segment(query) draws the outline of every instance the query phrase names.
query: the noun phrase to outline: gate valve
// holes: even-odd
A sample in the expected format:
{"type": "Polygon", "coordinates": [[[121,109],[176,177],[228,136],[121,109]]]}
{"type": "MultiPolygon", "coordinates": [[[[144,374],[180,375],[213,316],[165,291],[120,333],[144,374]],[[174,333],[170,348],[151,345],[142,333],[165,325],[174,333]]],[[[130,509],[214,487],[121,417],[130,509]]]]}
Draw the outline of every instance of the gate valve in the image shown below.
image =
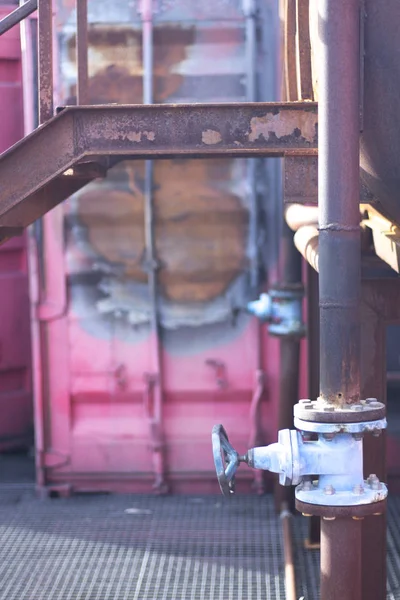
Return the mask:
{"type": "Polygon", "coordinates": [[[245,455],[240,456],[230,443],[226,432],[223,426],[219,424],[214,426],[212,432],[212,442],[214,462],[218,480],[222,494],[227,497],[235,493],[235,475],[240,463],[244,462],[252,468],[267,470],[279,474],[279,482],[283,485],[294,485],[300,482],[300,477],[297,471],[298,460],[292,457],[298,456],[298,431],[282,430],[278,432],[278,442],[268,446],[250,449],[245,455]]]}
{"type": "MultiPolygon", "coordinates": [[[[351,506],[376,503],[385,499],[387,495],[387,487],[373,475],[364,481],[363,470],[363,440],[358,429],[364,427],[365,423],[348,424],[349,429],[356,428],[356,433],[317,432],[317,439],[311,440],[309,435],[304,435],[298,430],[285,429],[278,432],[278,442],[266,446],[251,448],[246,454],[241,456],[230,443],[225,428],[221,424],[213,426],[212,435],[213,455],[217,476],[221,491],[224,496],[231,496],[235,491],[235,475],[241,462],[245,462],[249,467],[265,470],[279,474],[279,484],[287,486],[296,485],[296,499],[306,503],[327,506],[351,506]]],[[[330,428],[330,424],[324,424],[323,429],[330,428]]],[[[374,426],[379,425],[376,421],[374,426]]]]}

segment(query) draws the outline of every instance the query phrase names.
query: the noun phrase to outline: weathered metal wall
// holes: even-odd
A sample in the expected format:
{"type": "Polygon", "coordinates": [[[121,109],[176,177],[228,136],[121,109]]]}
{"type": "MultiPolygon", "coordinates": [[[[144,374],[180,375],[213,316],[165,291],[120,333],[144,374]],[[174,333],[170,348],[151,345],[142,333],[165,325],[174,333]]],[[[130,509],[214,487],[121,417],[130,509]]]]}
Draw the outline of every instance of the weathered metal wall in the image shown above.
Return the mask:
{"type": "MultiPolygon", "coordinates": [[[[152,408],[155,380],[152,353],[156,339],[150,327],[151,311],[145,241],[144,163],[124,161],[109,171],[107,179],[88,185],[48,218],[43,250],[38,252],[38,266],[43,260],[47,302],[56,310],[41,317],[42,339],[40,346],[44,375],[37,421],[40,482],[67,483],[78,489],[148,489],[153,482],[154,456],[163,446],[168,482],[174,490],[216,489],[210,447],[211,426],[218,420],[226,422],[238,445],[245,449],[254,426],[265,442],[273,435],[276,422],[275,407],[270,401],[277,383],[276,354],[267,357],[268,344],[276,348],[256,322],[240,310],[255,292],[250,283],[250,269],[255,252],[260,255],[259,282],[266,281],[266,266],[256,246],[257,238],[248,234],[252,217],[251,182],[246,160],[157,160],[154,169],[155,242],[158,262],[158,308],[161,330],[161,355],[163,407],[162,442],[154,430],[152,408]],[[266,384],[259,399],[259,370],[266,384]]],[[[219,3],[167,2],[157,4],[154,25],[154,93],[156,102],[239,101],[247,99],[249,70],[244,14],[240,2],[225,0],[219,3]]],[[[136,5],[120,0],[114,3],[89,1],[89,95],[91,103],[143,103],[143,75],[141,22],[136,5]]],[[[61,103],[76,102],[75,2],[59,1],[57,19],[61,103]]],[[[265,169],[261,163],[257,165],[258,211],[256,218],[258,241],[265,241],[264,209],[269,199],[265,169]]],[[[274,55],[272,49],[268,64],[255,61],[259,76],[273,81],[274,55]]],[[[274,18],[274,1],[262,12],[274,18]]]]}
{"type": "MultiPolygon", "coordinates": [[[[0,315],[0,450],[10,449],[32,443],[33,425],[33,413],[31,383],[31,364],[29,318],[29,302],[26,245],[26,235],[14,239],[0,247],[0,278],[1,292],[0,315]]],[[[15,28],[0,37],[0,113],[2,117],[0,125],[0,153],[23,137],[22,83],[21,72],[21,53],[19,29],[15,28]]],[[[10,13],[16,7],[11,2],[0,4],[0,19],[10,13]]]]}

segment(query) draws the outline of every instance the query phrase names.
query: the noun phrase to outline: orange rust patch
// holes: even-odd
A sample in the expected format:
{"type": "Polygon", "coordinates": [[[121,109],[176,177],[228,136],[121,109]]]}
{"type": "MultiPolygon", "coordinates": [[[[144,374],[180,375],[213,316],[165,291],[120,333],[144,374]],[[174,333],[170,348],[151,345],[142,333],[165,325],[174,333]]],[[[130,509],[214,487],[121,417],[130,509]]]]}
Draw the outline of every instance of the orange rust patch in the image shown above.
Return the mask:
{"type": "MultiPolygon", "coordinates": [[[[177,302],[198,302],[211,300],[221,294],[246,266],[246,251],[248,213],[237,196],[230,190],[233,162],[228,160],[176,160],[172,161],[156,161],[154,169],[154,192],[156,251],[162,266],[159,272],[159,282],[165,296],[177,302]]],[[[109,174],[106,182],[97,182],[79,193],[79,216],[87,228],[89,240],[93,248],[108,261],[123,266],[126,278],[144,282],[148,279],[142,267],[145,249],[143,180],[144,176],[144,162],[131,161],[117,166],[109,174]]],[[[91,65],[90,98],[92,103],[114,102],[127,103],[142,103],[141,33],[131,29],[118,27],[91,27],[89,34],[90,56],[95,62],[91,65]]],[[[194,42],[195,28],[168,27],[155,30],[154,63],[155,102],[162,102],[179,89],[183,77],[173,72],[175,66],[186,58],[189,46],[194,42]]],[[[153,131],[139,132],[131,131],[132,143],[146,136],[149,141],[155,140],[153,131]]],[[[219,132],[206,132],[206,143],[218,143],[219,132]]],[[[75,40],[71,39],[70,58],[74,58],[75,40]]]]}
{"type": "MultiPolygon", "coordinates": [[[[167,298],[180,302],[198,302],[210,300],[221,294],[246,266],[245,248],[247,232],[248,213],[237,196],[222,188],[230,176],[230,165],[228,161],[157,161],[154,170],[157,255],[162,264],[159,276],[160,284],[167,298]]],[[[141,187],[144,174],[143,163],[126,163],[115,169],[115,179],[120,182],[125,179],[124,189],[113,189],[101,184],[80,192],[79,216],[88,229],[89,240],[94,249],[108,261],[122,265],[128,278],[144,282],[148,278],[142,269],[145,245],[144,232],[144,199],[141,187]]]]}

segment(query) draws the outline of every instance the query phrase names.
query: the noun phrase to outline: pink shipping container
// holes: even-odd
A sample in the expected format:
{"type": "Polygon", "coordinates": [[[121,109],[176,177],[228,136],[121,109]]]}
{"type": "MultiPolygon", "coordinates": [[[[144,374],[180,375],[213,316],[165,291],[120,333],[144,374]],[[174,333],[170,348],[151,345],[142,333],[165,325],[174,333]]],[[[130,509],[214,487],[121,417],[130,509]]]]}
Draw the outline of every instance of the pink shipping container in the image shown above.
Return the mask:
{"type": "MultiPolygon", "coordinates": [[[[50,213],[30,230],[30,270],[35,402],[36,459],[39,488],[62,491],[169,491],[198,493],[217,490],[211,447],[211,430],[214,423],[224,422],[236,447],[243,451],[256,443],[269,443],[276,438],[279,360],[279,341],[268,337],[266,329],[242,309],[266,284],[268,266],[270,280],[274,279],[273,242],[277,238],[270,216],[273,195],[279,193],[279,171],[270,163],[228,159],[208,161],[181,160],[157,161],[152,174],[151,203],[146,202],[146,168],[143,162],[121,162],[108,171],[108,178],[91,183],[50,213]],[[147,225],[153,220],[157,265],[153,272],[147,225]],[[152,279],[155,272],[156,294],[152,295],[152,279]]],[[[255,81],[262,100],[275,99],[278,86],[275,66],[277,21],[276,2],[266,2],[258,18],[246,19],[240,1],[218,3],[168,2],[154,3],[154,102],[241,101],[252,98],[255,81]]],[[[138,5],[120,0],[112,3],[93,0],[89,2],[89,66],[91,103],[142,103],[144,77],[142,24],[138,5]]],[[[75,58],[75,2],[60,0],[55,18],[57,35],[55,46],[58,67],[57,104],[75,102],[76,85],[75,58]]],[[[33,16],[24,27],[24,67],[25,119],[28,129],[35,126],[34,77],[36,22],[33,16]]],[[[255,474],[245,469],[239,476],[239,490],[248,490],[255,474]]]]}
{"type": "MultiPolygon", "coordinates": [[[[30,326],[29,317],[29,291],[27,261],[26,235],[13,239],[0,247],[0,279],[1,291],[0,314],[0,451],[10,450],[30,445],[33,440],[33,411],[31,377],[30,326]]],[[[15,28],[0,37],[0,113],[2,117],[0,128],[0,152],[2,152],[21,138],[24,134],[23,117],[21,49],[19,28],[15,28]]],[[[0,20],[16,7],[8,4],[0,4],[0,20]]]]}

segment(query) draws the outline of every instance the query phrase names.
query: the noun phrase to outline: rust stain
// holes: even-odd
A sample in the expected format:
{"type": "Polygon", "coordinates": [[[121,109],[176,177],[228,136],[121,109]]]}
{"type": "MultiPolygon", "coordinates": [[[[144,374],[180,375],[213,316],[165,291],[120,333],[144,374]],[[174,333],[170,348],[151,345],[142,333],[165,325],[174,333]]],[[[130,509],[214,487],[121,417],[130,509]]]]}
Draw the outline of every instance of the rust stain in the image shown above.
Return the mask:
{"type": "Polygon", "coordinates": [[[208,129],[202,132],[202,142],[207,145],[214,145],[220,143],[222,139],[221,134],[217,131],[209,129],[208,129]]]}
{"type": "MultiPolygon", "coordinates": [[[[89,28],[88,37],[89,59],[89,97],[90,103],[122,103],[129,104],[142,103],[143,99],[142,68],[142,36],[141,32],[125,25],[111,26],[93,25],[89,28]]],[[[188,50],[195,40],[195,27],[166,26],[162,28],[154,28],[154,102],[164,102],[181,87],[183,76],[175,71],[175,67],[187,58],[188,50]]],[[[74,35],[68,41],[68,57],[70,62],[74,64],[76,60],[76,39],[74,35]]],[[[76,86],[71,86],[68,103],[72,103],[76,95],[76,86]]]]}
{"type": "MultiPolygon", "coordinates": [[[[159,272],[159,280],[164,296],[175,302],[200,302],[212,300],[222,294],[245,267],[248,223],[248,212],[231,188],[233,162],[226,160],[164,160],[154,162],[154,193],[156,252],[162,266],[159,272]]],[[[122,267],[126,280],[147,282],[147,274],[143,269],[145,252],[143,183],[144,179],[144,162],[130,161],[119,165],[110,170],[106,181],[94,183],[79,193],[78,214],[86,228],[89,241],[95,251],[107,261],[122,267]]],[[[89,42],[91,66],[89,87],[90,101],[94,103],[142,103],[141,33],[125,26],[112,27],[96,26],[89,30],[89,42]]],[[[185,59],[195,38],[195,28],[164,27],[155,29],[154,72],[155,102],[163,102],[179,89],[184,77],[173,70],[185,59]]],[[[134,142],[155,140],[155,131],[130,131],[130,139],[134,142]]],[[[203,143],[217,144],[221,139],[218,131],[203,131],[203,143]]],[[[70,61],[75,58],[75,38],[70,41],[70,61]]],[[[70,89],[72,97],[76,90],[70,89]]]]}
{"type": "Polygon", "coordinates": [[[289,110],[285,112],[285,119],[281,118],[280,114],[272,114],[270,113],[260,117],[252,117],[250,124],[251,130],[249,134],[249,141],[254,142],[261,138],[268,140],[273,136],[280,138],[290,136],[298,136],[298,132],[307,141],[311,143],[315,142],[316,130],[315,124],[309,118],[305,118],[301,111],[293,110],[289,110]]]}
{"type": "MultiPolygon", "coordinates": [[[[231,175],[228,161],[176,161],[157,161],[154,170],[157,254],[162,265],[159,275],[160,284],[166,297],[177,302],[197,302],[208,301],[220,295],[247,265],[245,252],[248,222],[248,212],[242,205],[239,198],[224,187],[231,175]]],[[[79,211],[80,219],[87,227],[89,241],[95,250],[108,261],[122,266],[126,278],[142,282],[147,281],[147,275],[142,268],[145,248],[144,229],[144,198],[142,188],[144,173],[144,163],[127,162],[113,169],[114,188],[100,183],[80,193],[79,211]]]]}

